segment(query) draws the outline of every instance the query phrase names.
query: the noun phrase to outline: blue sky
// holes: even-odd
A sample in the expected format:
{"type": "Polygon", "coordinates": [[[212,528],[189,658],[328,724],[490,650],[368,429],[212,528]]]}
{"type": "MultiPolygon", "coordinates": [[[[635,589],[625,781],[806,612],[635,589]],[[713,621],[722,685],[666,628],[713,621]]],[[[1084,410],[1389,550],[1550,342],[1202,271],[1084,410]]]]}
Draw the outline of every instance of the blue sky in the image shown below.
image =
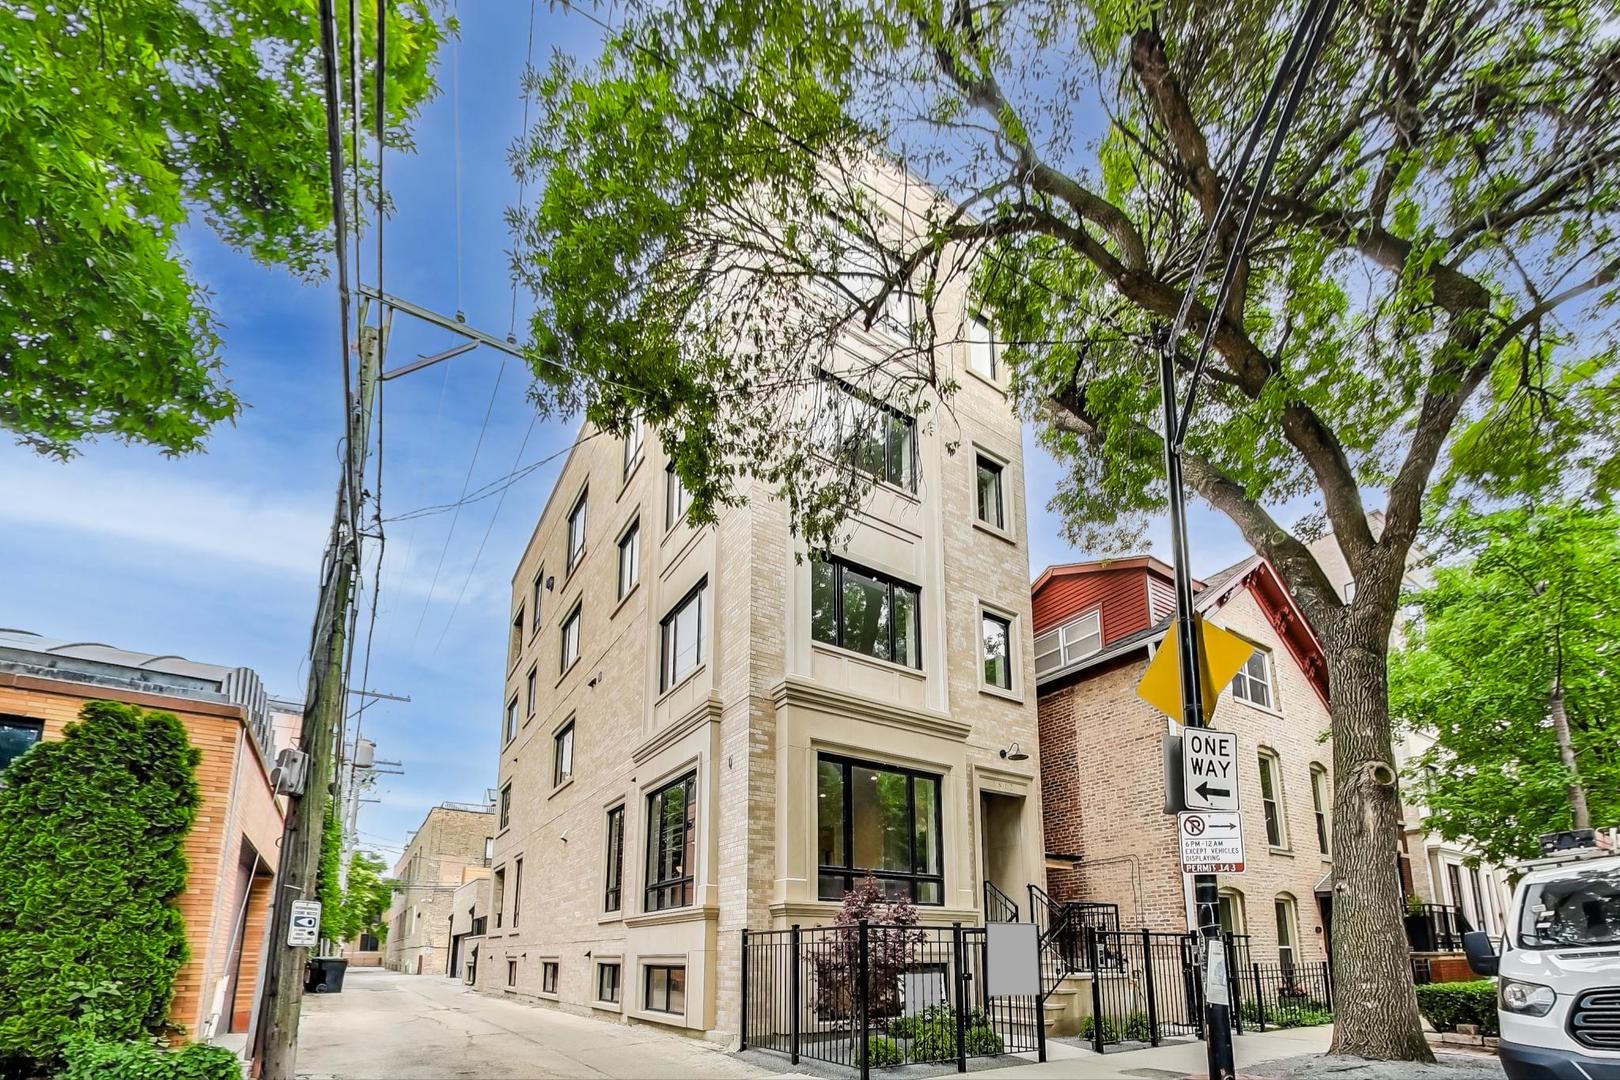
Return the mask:
{"type": "MultiPolygon", "coordinates": [[[[185,239],[195,274],[212,290],[224,328],[226,370],[248,408],[236,425],[219,429],[204,453],[174,461],[148,449],[96,443],[66,466],[7,444],[0,449],[0,564],[9,569],[0,605],[0,626],[257,669],[273,693],[299,698],[321,549],[332,505],[341,417],[341,370],[336,352],[337,295],[331,285],[307,286],[231,252],[200,228],[185,239]]],[[[466,506],[451,530],[450,514],[390,525],[369,679],[370,687],[413,699],[368,708],[364,727],[383,757],[403,761],[404,775],[387,777],[361,816],[361,841],[392,858],[430,805],[442,800],[476,800],[494,783],[510,575],[549,491],[561,459],[513,485],[495,517],[496,498],[466,506]]],[[[462,308],[473,325],[503,336],[513,317],[504,211],[518,196],[504,153],[521,126],[527,6],[510,3],[468,5],[459,50],[459,94],[448,48],[440,74],[444,91],[422,116],[416,155],[390,157],[385,168],[398,211],[386,226],[387,291],[446,313],[462,308]],[[457,95],[460,103],[461,255],[457,272],[455,164],[457,95]]],[[[385,516],[456,500],[469,473],[474,487],[566,447],[576,424],[534,422],[521,365],[482,349],[388,384],[383,406],[385,516]],[[486,408],[490,419],[473,460],[486,408]]],[[[1027,437],[1032,570],[1087,555],[1067,546],[1046,506],[1059,471],[1027,437]]],[[[542,66],[553,49],[593,58],[601,31],[579,16],[541,3],[536,12],[534,58],[542,66]]],[[[1197,507],[1191,520],[1195,572],[1208,572],[1248,554],[1234,527],[1221,516],[1197,507]]],[[[453,344],[452,336],[397,315],[390,350],[391,365],[453,344]]],[[[368,241],[360,273],[375,283],[374,250],[368,241]]],[[[519,293],[516,318],[521,338],[529,303],[519,293]]],[[[1162,551],[1164,529],[1158,527],[1149,546],[1162,551]]]]}

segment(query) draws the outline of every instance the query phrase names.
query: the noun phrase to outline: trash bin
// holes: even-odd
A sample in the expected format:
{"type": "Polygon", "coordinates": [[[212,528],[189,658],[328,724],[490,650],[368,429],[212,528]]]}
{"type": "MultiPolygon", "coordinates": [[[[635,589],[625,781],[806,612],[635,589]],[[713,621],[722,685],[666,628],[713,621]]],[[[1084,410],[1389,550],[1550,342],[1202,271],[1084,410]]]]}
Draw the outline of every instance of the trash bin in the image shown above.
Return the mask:
{"type": "Polygon", "coordinates": [[[305,986],[306,992],[321,993],[341,993],[345,971],[349,960],[344,957],[313,957],[308,961],[305,986]]]}

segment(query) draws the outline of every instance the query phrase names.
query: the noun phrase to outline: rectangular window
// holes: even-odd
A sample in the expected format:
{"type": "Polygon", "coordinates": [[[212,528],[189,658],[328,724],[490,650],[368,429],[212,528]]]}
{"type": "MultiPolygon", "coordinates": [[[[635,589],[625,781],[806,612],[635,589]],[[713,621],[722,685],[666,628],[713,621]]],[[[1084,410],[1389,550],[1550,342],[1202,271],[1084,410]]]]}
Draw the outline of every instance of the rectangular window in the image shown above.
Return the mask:
{"type": "Polygon", "coordinates": [[[507,964],[507,987],[516,987],[518,962],[516,959],[508,959],[507,964]]]}
{"type": "Polygon", "coordinates": [[[495,926],[498,930],[502,926],[505,903],[505,871],[503,867],[494,871],[491,890],[492,906],[495,926]]]}
{"type": "Polygon", "coordinates": [[[514,617],[509,638],[509,667],[516,666],[521,656],[522,646],[524,638],[525,612],[520,606],[514,617]]]}
{"type": "Polygon", "coordinates": [[[1043,633],[1034,639],[1034,662],[1037,675],[1044,674],[1099,651],[1103,645],[1099,609],[1089,611],[1057,628],[1043,633]]]}
{"type": "Polygon", "coordinates": [[[684,1015],[684,986],[685,966],[648,965],[645,970],[645,984],[644,1007],[649,1011],[678,1015],[684,1015]]]}
{"type": "Polygon", "coordinates": [[[844,462],[876,478],[912,492],[916,492],[916,456],[914,419],[822,371],[823,398],[816,421],[815,443],[833,461],[844,462]]]}
{"type": "Polygon", "coordinates": [[[0,718],[0,774],[3,774],[7,767],[41,739],[43,730],[43,722],[24,718],[7,716],[0,718]]]}
{"type": "Polygon", "coordinates": [[[685,515],[690,502],[690,496],[681,478],[675,470],[674,463],[670,462],[666,467],[666,531],[672,529],[685,515]]]}
{"type": "Polygon", "coordinates": [[[1329,836],[1328,799],[1326,789],[1327,774],[1323,766],[1313,765],[1311,769],[1311,782],[1314,814],[1320,854],[1329,855],[1329,836]]]}
{"type": "Polygon", "coordinates": [[[694,874],[696,807],[695,773],[690,773],[649,795],[647,799],[647,866],[644,908],[648,912],[686,906],[692,903],[694,874]]]}
{"type": "Polygon", "coordinates": [[[982,612],[983,674],[986,685],[1008,690],[1012,688],[1012,676],[1010,651],[1011,639],[1011,625],[1009,620],[988,612],[982,612]]]}
{"type": "Polygon", "coordinates": [[[514,861],[513,890],[510,925],[515,928],[519,925],[522,895],[523,873],[523,860],[520,856],[514,861]]]}
{"type": "Polygon", "coordinates": [[[1235,697],[1267,709],[1273,708],[1273,696],[1271,690],[1268,655],[1265,650],[1256,649],[1244,666],[1232,680],[1232,692],[1235,697]]]}
{"type": "Polygon", "coordinates": [[[1258,759],[1259,772],[1268,844],[1273,847],[1284,847],[1285,838],[1282,826],[1281,791],[1278,759],[1270,753],[1261,753],[1258,759]]]}
{"type": "Polygon", "coordinates": [[[526,688],[525,692],[526,702],[526,714],[529,718],[534,716],[537,708],[537,667],[531,667],[526,677],[526,688]]]}
{"type": "Polygon", "coordinates": [[[606,824],[606,880],[604,896],[604,911],[617,912],[622,909],[623,842],[625,808],[621,805],[608,809],[606,824]]]}
{"type": "Polygon", "coordinates": [[[533,579],[531,604],[532,616],[530,630],[531,636],[537,633],[540,628],[545,575],[543,566],[533,579]]]}
{"type": "Polygon", "coordinates": [[[821,642],[918,669],[922,666],[920,643],[920,590],[915,586],[840,560],[814,559],[811,565],[812,596],[811,615],[813,639],[821,642]]]}
{"type": "Polygon", "coordinates": [[[554,786],[562,783],[572,777],[573,758],[574,722],[571,720],[553,736],[554,747],[553,758],[554,769],[553,782],[554,786]]]}
{"type": "Polygon", "coordinates": [[[597,1001],[616,1004],[620,1002],[620,987],[621,967],[620,963],[602,963],[598,965],[597,988],[597,1001]]]}
{"type": "Polygon", "coordinates": [[[1003,465],[980,455],[976,461],[976,510],[978,519],[998,529],[1006,529],[1003,501],[1003,465]]]}
{"type": "Polygon", "coordinates": [[[643,444],[643,426],[641,418],[637,416],[631,422],[624,441],[623,476],[627,478],[642,458],[643,444]]]}
{"type": "Polygon", "coordinates": [[[970,367],[976,372],[993,381],[997,378],[998,372],[997,348],[992,329],[988,321],[978,316],[970,316],[965,327],[968,346],[970,367]]]}
{"type": "Polygon", "coordinates": [[[483,866],[487,866],[491,865],[494,851],[494,837],[486,837],[485,840],[483,860],[483,866]]]}
{"type": "Polygon", "coordinates": [[[515,737],[518,726],[519,715],[518,708],[518,699],[514,696],[506,705],[503,744],[511,742],[515,737]]]}
{"type": "Polygon", "coordinates": [[[639,520],[632,523],[620,539],[618,546],[619,555],[618,570],[618,599],[624,599],[639,581],[639,520]]]}
{"type": "Polygon", "coordinates": [[[1293,902],[1287,898],[1279,897],[1275,902],[1275,911],[1279,960],[1280,965],[1285,973],[1291,973],[1294,967],[1295,957],[1295,932],[1293,902]]]}
{"type": "Polygon", "coordinates": [[[587,506],[587,492],[582,492],[568,517],[567,544],[567,570],[571,573],[583,556],[586,544],[587,506]]]}
{"type": "Polygon", "coordinates": [[[511,786],[510,782],[502,787],[500,793],[498,822],[499,820],[499,828],[504,829],[510,826],[511,786]]]}
{"type": "Polygon", "coordinates": [[[660,691],[676,685],[703,662],[703,606],[706,584],[705,580],[699,582],[661,622],[661,664],[660,691]]]}
{"type": "Polygon", "coordinates": [[[565,673],[579,660],[580,652],[582,605],[577,605],[563,623],[561,638],[560,670],[565,673]]]}
{"type": "Polygon", "coordinates": [[[558,985],[559,965],[558,961],[542,961],[542,980],[541,993],[554,994],[558,993],[558,985]]]}
{"type": "Polygon", "coordinates": [[[859,878],[871,871],[890,900],[906,897],[919,904],[936,905],[944,903],[941,855],[942,822],[938,776],[901,768],[823,755],[818,758],[817,797],[818,895],[821,900],[841,900],[859,878]]]}

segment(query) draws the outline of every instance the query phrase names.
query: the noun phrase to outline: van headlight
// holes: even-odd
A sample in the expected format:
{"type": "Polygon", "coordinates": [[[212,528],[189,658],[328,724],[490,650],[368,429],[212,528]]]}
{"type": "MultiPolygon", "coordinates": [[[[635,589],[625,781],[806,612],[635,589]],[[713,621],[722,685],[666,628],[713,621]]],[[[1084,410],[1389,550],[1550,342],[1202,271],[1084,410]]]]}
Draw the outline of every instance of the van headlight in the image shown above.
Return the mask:
{"type": "Polygon", "coordinates": [[[1499,1002],[1502,1010],[1513,1013],[1539,1017],[1547,1015],[1556,1000],[1555,992],[1548,986],[1510,979],[1502,978],[1499,985],[1499,1002]]]}

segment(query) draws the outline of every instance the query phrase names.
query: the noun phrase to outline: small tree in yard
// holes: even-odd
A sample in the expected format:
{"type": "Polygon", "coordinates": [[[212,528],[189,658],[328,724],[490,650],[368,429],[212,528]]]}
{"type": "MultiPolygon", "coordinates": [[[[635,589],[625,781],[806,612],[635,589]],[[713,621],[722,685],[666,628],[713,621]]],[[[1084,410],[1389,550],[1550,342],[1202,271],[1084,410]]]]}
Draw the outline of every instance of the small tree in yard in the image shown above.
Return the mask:
{"type": "Polygon", "coordinates": [[[859,923],[868,923],[868,1017],[873,1018],[898,1015],[901,1003],[899,996],[902,975],[909,967],[924,936],[914,928],[918,920],[917,908],[908,898],[888,900],[875,876],[868,871],[845,896],[834,923],[838,928],[836,947],[814,953],[817,972],[815,1005],[818,1015],[827,1018],[851,1018],[855,1016],[859,957],[859,923]]]}
{"type": "Polygon", "coordinates": [[[127,1041],[166,1031],[174,980],[187,955],[184,921],[175,903],[186,886],[188,870],[183,845],[202,801],[195,773],[200,757],[175,715],[100,700],[87,704],[59,741],[38,744],[7,768],[0,794],[0,1072],[28,1075],[55,1066],[72,1037],[127,1041]]]}

